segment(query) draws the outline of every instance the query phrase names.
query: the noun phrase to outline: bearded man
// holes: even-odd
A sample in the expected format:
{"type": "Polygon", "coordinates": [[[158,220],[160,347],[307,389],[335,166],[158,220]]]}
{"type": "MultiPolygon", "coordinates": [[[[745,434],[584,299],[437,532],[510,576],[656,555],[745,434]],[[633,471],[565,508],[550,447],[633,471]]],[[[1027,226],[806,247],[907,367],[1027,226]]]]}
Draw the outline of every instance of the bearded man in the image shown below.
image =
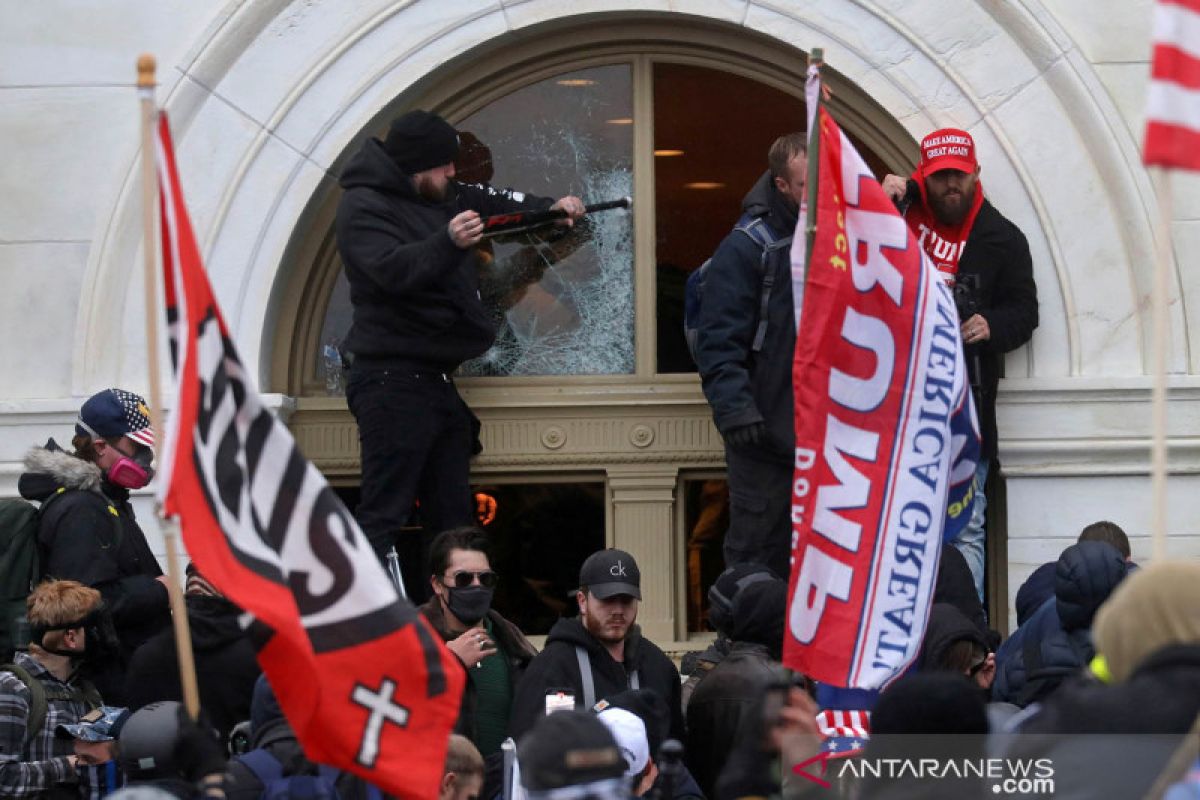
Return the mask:
{"type": "Polygon", "coordinates": [[[636,621],[640,596],[640,569],[631,554],[615,548],[594,553],[582,564],[577,599],[579,618],[561,619],[551,628],[544,650],[534,658],[518,686],[508,732],[518,741],[546,712],[568,706],[588,711],[599,701],[631,688],[656,692],[671,710],[670,738],[682,738],[681,681],[676,667],[660,648],[642,636],[636,621]]]}
{"type": "Polygon", "coordinates": [[[921,161],[910,179],[888,174],[882,188],[903,208],[910,229],[955,294],[966,363],[981,430],[981,453],[974,483],[974,501],[969,522],[953,543],[967,559],[979,597],[984,599],[986,480],[993,462],[998,469],[995,399],[1002,368],[1002,355],[1028,342],[1038,324],[1037,295],[1028,243],[1023,233],[985,198],[974,140],[966,131],[947,128],[932,132],[921,143],[921,161]]]}
{"type": "MultiPolygon", "coordinates": [[[[454,162],[459,150],[458,131],[438,115],[415,109],[394,120],[384,141],[369,138],[349,161],[339,180],[345,192],[336,211],[336,239],[350,288],[353,321],[343,347],[350,366],[346,397],[358,424],[362,462],[361,498],[355,516],[380,559],[388,552],[419,498],[421,522],[430,539],[435,532],[472,523],[474,510],[469,483],[469,460],[477,441],[478,423],[458,394],[451,376],[464,361],[482,355],[492,344],[497,330],[480,297],[477,250],[484,229],[482,216],[548,208],[566,211],[565,226],[583,215],[583,202],[570,195],[555,201],[480,184],[458,184],[454,162]]],[[[402,563],[419,565],[420,548],[411,539],[401,543],[402,563]]]]}

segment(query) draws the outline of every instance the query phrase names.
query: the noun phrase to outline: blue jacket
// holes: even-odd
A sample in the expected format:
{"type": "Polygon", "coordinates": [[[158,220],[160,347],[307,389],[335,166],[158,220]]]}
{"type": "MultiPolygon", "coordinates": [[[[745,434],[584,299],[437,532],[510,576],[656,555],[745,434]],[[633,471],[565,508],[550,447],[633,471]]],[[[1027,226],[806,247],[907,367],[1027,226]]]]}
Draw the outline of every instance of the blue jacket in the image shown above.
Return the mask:
{"type": "Polygon", "coordinates": [[[1054,597],[1047,600],[1001,647],[997,654],[997,672],[993,690],[993,700],[1025,706],[1048,695],[1066,678],[1086,666],[1096,654],[1089,631],[1096,611],[1126,574],[1126,564],[1120,552],[1107,543],[1088,541],[1069,546],[1056,563],[1054,597]]]}

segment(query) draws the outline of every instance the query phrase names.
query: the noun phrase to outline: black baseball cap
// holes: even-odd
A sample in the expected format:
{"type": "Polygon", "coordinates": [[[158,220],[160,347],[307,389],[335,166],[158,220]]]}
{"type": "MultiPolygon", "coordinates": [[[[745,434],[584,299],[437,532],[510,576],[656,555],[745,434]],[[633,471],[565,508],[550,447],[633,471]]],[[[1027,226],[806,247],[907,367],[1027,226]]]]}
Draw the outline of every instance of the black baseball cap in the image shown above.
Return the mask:
{"type": "Polygon", "coordinates": [[[533,729],[522,738],[518,746],[518,756],[522,785],[528,791],[542,791],[580,785],[624,776],[625,763],[607,726],[590,713],[577,710],[566,710],[553,713],[538,720],[533,729]]]}
{"type": "Polygon", "coordinates": [[[580,587],[586,587],[594,597],[603,600],[619,595],[629,595],[640,600],[640,571],[636,562],[630,554],[622,550],[611,548],[595,552],[585,560],[580,571],[580,587]]]}

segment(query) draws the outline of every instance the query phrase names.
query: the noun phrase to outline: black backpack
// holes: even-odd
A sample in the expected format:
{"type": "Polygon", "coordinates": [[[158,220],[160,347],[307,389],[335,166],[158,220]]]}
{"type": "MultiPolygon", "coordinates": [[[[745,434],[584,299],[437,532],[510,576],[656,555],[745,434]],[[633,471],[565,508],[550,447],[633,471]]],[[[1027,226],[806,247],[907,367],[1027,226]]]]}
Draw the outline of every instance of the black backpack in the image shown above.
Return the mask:
{"type": "MultiPolygon", "coordinates": [[[[768,304],[775,280],[775,271],[769,268],[769,261],[772,254],[791,245],[793,235],[779,238],[762,217],[743,214],[733,230],[747,236],[762,249],[759,265],[761,287],[756,329],[751,349],[752,353],[761,351],[766,336],[768,304]]],[[[695,362],[699,322],[707,274],[712,259],[710,258],[688,276],[685,287],[684,332],[688,350],[695,362]]]]}
{"type": "MultiPolygon", "coordinates": [[[[51,504],[71,490],[60,488],[57,492],[46,498],[39,507],[21,498],[0,498],[0,663],[10,662],[15,651],[27,642],[20,641],[26,610],[26,598],[42,577],[38,537],[41,516],[51,504]]],[[[117,510],[100,495],[96,494],[97,499],[105,503],[113,523],[115,536],[113,545],[119,548],[122,532],[122,525],[117,510]]]]}

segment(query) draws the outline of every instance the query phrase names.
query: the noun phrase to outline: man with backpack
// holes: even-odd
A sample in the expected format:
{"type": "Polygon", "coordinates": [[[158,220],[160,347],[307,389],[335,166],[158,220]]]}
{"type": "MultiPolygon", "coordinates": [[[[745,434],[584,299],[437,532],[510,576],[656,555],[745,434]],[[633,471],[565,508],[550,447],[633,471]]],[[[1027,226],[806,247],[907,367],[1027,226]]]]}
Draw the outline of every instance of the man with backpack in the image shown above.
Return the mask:
{"type": "Polygon", "coordinates": [[[101,622],[101,593],[74,581],[48,581],[38,586],[28,597],[27,608],[31,634],[27,652],[17,652],[13,663],[0,667],[0,795],[7,797],[40,798],[99,797],[99,783],[96,772],[85,765],[105,763],[113,758],[112,742],[91,742],[55,736],[59,725],[77,725],[89,711],[101,707],[101,698],[92,685],[80,677],[81,666],[111,657],[101,622]]]}
{"type": "Polygon", "coordinates": [[[105,674],[94,678],[109,703],[124,706],[123,667],[136,648],[171,622],[165,578],[138,524],[129,500],[131,491],[147,486],[153,474],[153,433],[145,400],[132,392],[109,388],[90,397],[80,409],[72,441],[73,453],[62,451],[52,439],[44,448],[34,448],[25,459],[26,471],[19,480],[19,491],[25,499],[39,502],[37,548],[40,563],[37,577],[75,580],[99,590],[109,610],[121,645],[120,657],[105,674]]]}
{"type": "Polygon", "coordinates": [[[764,564],[780,576],[789,574],[791,481],[793,474],[794,426],[792,367],[796,325],[791,288],[790,245],[805,191],[806,145],[804,133],[790,133],[775,140],[768,153],[769,169],[743,199],[743,215],[693,282],[703,280],[702,301],[695,317],[694,356],[717,427],[725,441],[731,520],[723,543],[726,566],[742,563],[764,564]]]}

